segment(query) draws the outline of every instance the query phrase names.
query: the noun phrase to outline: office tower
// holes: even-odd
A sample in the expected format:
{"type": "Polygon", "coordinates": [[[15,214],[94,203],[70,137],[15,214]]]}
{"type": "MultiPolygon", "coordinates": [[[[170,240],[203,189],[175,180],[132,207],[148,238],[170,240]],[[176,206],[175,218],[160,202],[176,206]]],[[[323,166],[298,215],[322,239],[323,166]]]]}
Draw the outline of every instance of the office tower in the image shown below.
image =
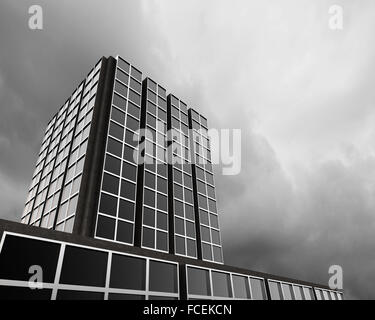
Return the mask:
{"type": "Polygon", "coordinates": [[[342,291],[311,283],[224,265],[212,164],[207,119],[175,96],[167,93],[163,86],[148,77],[143,78],[141,71],[120,57],[102,57],[48,123],[44,136],[21,220],[22,224],[0,220],[0,298],[83,299],[297,299],[343,299],[342,291]],[[43,289],[31,290],[30,285],[30,270],[38,270],[37,266],[43,269],[43,289]]]}

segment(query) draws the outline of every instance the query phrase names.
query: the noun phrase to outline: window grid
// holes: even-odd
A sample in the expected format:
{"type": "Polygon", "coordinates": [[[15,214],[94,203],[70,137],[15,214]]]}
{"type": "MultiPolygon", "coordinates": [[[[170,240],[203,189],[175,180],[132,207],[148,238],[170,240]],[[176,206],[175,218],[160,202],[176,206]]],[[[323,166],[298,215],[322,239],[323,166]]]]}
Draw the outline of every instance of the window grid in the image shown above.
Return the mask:
{"type": "Polygon", "coordinates": [[[145,81],[147,98],[146,101],[146,127],[144,160],[145,158],[143,185],[144,186],[142,204],[142,247],[149,248],[159,251],[168,252],[169,248],[168,225],[168,188],[166,154],[167,116],[165,90],[148,77],[145,81]],[[145,197],[152,194],[154,201],[145,197]]]}
{"type": "Polygon", "coordinates": [[[138,144],[138,135],[135,131],[139,130],[140,114],[141,80],[139,77],[139,71],[119,57],[117,57],[116,72],[112,97],[112,101],[111,112],[107,136],[106,149],[102,180],[102,184],[94,237],[129,244],[134,244],[135,197],[137,180],[138,144]],[[134,154],[136,159],[132,158],[134,154]]]}
{"type": "MultiPolygon", "coordinates": [[[[84,103],[80,104],[83,91],[85,91],[85,98],[90,100],[90,108],[94,105],[98,79],[100,73],[101,59],[86,77],[86,87],[83,82],[79,85],[70,97],[48,124],[46,129],[33,178],[21,222],[48,228],[53,228],[56,213],[65,171],[67,168],[67,163],[71,143],[74,142],[73,137],[75,126],[77,114],[82,118],[85,114],[82,110],[87,107],[84,103]]],[[[86,130],[85,133],[88,137],[92,113],[91,109],[91,115],[85,119],[86,130]]],[[[70,221],[71,226],[66,231],[71,232],[72,224],[73,220],[70,221]]],[[[63,231],[65,229],[60,226],[56,229],[63,231]]]]}
{"type": "Polygon", "coordinates": [[[252,287],[251,280],[257,280],[261,281],[262,300],[267,300],[267,295],[265,289],[265,279],[260,277],[251,276],[244,274],[235,273],[226,271],[207,268],[194,266],[195,265],[186,265],[186,269],[185,272],[186,276],[187,292],[187,299],[199,299],[224,300],[254,300],[255,296],[254,290],[252,287]],[[199,295],[190,293],[189,282],[189,268],[200,270],[209,271],[209,295],[199,295]],[[213,285],[214,283],[212,275],[213,273],[217,273],[229,276],[230,283],[229,288],[229,292],[228,296],[215,295],[213,285]],[[249,289],[247,298],[240,298],[236,296],[233,284],[233,277],[242,277],[246,279],[246,287],[249,289]]]}
{"type": "Polygon", "coordinates": [[[172,165],[173,197],[174,209],[174,226],[175,254],[195,258],[197,258],[197,246],[195,228],[196,230],[193,197],[193,188],[190,153],[190,144],[188,126],[188,112],[186,104],[172,95],[170,95],[170,106],[171,132],[172,136],[169,137],[169,142],[173,144],[173,148],[169,149],[169,160],[172,165]]]}
{"type": "Polygon", "coordinates": [[[223,263],[223,258],[218,214],[217,210],[216,195],[210,151],[210,143],[207,131],[207,119],[194,110],[190,108],[189,113],[191,124],[192,133],[190,138],[192,147],[192,159],[196,172],[196,179],[198,198],[198,207],[200,219],[200,229],[202,245],[202,259],[205,260],[223,263]]]}
{"type": "MultiPolygon", "coordinates": [[[[61,244],[60,253],[57,264],[54,283],[43,283],[43,289],[52,289],[51,300],[55,300],[59,290],[66,290],[92,292],[103,293],[104,300],[108,300],[108,295],[112,293],[121,294],[142,295],[147,300],[152,296],[154,296],[179,299],[180,291],[179,282],[179,272],[178,263],[172,261],[153,258],[120,252],[81,245],[66,242],[19,234],[11,232],[4,232],[3,236],[0,243],[0,253],[4,242],[7,235],[15,235],[19,237],[39,240],[45,242],[61,244]],[[90,250],[97,252],[103,252],[107,253],[107,269],[105,282],[105,286],[68,285],[60,282],[60,277],[64,258],[65,250],[67,246],[76,248],[80,248],[90,250]],[[112,258],[113,255],[140,259],[146,262],[146,268],[144,276],[145,280],[145,290],[123,289],[115,288],[110,286],[112,258]],[[160,262],[168,265],[172,265],[176,266],[176,292],[151,291],[149,278],[150,270],[150,262],[160,262]]],[[[23,281],[0,279],[0,285],[3,286],[30,287],[28,281],[23,281]]]]}

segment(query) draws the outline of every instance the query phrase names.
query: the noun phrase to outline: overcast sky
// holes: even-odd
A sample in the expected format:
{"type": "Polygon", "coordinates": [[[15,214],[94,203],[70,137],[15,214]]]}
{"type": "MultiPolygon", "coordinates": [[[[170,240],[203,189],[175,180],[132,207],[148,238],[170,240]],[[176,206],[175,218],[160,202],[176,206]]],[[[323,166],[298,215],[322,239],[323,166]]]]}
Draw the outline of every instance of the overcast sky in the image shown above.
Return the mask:
{"type": "Polygon", "coordinates": [[[94,1],[28,1],[2,0],[0,6],[0,218],[19,220],[44,131],[48,121],[101,56],[121,55],[207,117],[211,128],[238,128],[242,130],[242,170],[238,176],[223,176],[218,166],[216,180],[225,258],[227,264],[313,281],[328,283],[328,267],[336,263],[344,269],[344,285],[347,298],[375,298],[375,121],[375,48],[374,41],[375,19],[375,1],[311,0],[178,1],[174,0],[94,1]],[[44,29],[39,31],[28,30],[28,7],[33,4],[40,4],[44,11],[44,29]],[[328,9],[334,3],[344,8],[344,29],[339,31],[328,28],[328,9]]]}

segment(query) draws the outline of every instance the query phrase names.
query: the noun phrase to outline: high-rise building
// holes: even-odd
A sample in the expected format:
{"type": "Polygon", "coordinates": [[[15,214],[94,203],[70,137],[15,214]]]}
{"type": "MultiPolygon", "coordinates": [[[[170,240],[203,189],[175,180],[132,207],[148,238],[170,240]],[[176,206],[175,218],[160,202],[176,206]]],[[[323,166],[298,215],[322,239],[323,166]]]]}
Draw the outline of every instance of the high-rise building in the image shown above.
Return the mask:
{"type": "Polygon", "coordinates": [[[247,299],[319,299],[342,299],[342,293],[320,285],[232,267],[224,265],[207,119],[152,79],[143,77],[141,71],[120,57],[102,57],[47,125],[21,220],[22,224],[0,221],[0,297],[32,297],[54,299],[73,298],[124,299],[168,299],[218,298],[247,299]],[[43,289],[34,291],[29,288],[30,267],[37,265],[44,269],[43,289]]]}

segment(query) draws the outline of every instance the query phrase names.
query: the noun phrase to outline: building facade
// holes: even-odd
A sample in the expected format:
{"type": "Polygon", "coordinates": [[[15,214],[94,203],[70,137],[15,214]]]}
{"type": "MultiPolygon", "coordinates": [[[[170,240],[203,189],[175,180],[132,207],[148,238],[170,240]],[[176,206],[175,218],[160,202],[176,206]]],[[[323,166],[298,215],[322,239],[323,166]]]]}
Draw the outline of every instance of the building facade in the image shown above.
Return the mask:
{"type": "Polygon", "coordinates": [[[224,266],[221,238],[207,119],[152,79],[143,76],[139,69],[118,56],[100,59],[47,125],[20,224],[0,221],[0,293],[1,297],[23,295],[50,299],[77,298],[110,299],[157,299],[213,299],[218,298],[251,299],[342,299],[342,293],[310,283],[224,266]],[[43,289],[29,291],[29,266],[41,266],[44,271],[43,289]]]}

